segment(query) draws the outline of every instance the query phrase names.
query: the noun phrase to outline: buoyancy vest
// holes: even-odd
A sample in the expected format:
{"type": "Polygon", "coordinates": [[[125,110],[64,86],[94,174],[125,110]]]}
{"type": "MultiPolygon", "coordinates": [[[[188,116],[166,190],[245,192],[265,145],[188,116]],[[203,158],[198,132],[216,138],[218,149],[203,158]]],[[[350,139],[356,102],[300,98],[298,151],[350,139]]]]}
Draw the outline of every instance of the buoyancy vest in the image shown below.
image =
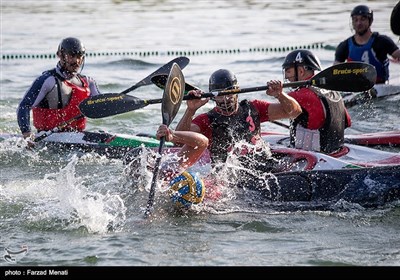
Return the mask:
{"type": "Polygon", "coordinates": [[[293,121],[290,132],[290,138],[291,146],[294,147],[309,150],[320,151],[326,153],[331,153],[338,150],[343,146],[344,140],[344,130],[347,126],[345,108],[344,102],[339,92],[333,91],[329,91],[312,87],[308,88],[317,94],[324,106],[325,110],[325,121],[323,126],[317,130],[313,130],[307,129],[308,125],[308,114],[303,112],[295,119],[293,121]]]}
{"type": "Polygon", "coordinates": [[[60,83],[63,83],[72,89],[70,96],[70,100],[67,105],[61,108],[61,101],[59,103],[59,108],[55,109],[51,109],[45,106],[37,107],[33,108],[33,124],[38,131],[51,130],[57,127],[62,128],[59,130],[72,130],[81,131],[85,129],[86,123],[86,118],[82,117],[83,118],[73,119],[81,115],[81,113],[78,106],[82,101],[90,96],[90,89],[87,80],[80,75],[78,77],[82,84],[82,86],[75,85],[57,74],[53,70],[53,74],[56,80],[59,98],[61,100],[61,89],[60,83]],[[72,120],[73,120],[71,123],[67,123],[72,120]]]}
{"type": "Polygon", "coordinates": [[[372,48],[373,43],[378,34],[378,33],[374,31],[367,43],[363,45],[356,45],[353,40],[353,36],[348,39],[349,53],[347,61],[360,61],[371,64],[375,67],[377,74],[377,78],[376,83],[383,83],[389,79],[389,59],[387,58],[382,62],[378,60],[375,53],[372,48]]]}
{"type": "Polygon", "coordinates": [[[210,147],[211,159],[212,163],[219,162],[225,162],[229,151],[234,144],[243,140],[248,143],[254,144],[259,138],[261,128],[260,123],[260,119],[258,111],[246,100],[242,100],[239,105],[238,112],[230,116],[224,116],[219,114],[213,110],[207,113],[212,130],[212,139],[210,147]]]}

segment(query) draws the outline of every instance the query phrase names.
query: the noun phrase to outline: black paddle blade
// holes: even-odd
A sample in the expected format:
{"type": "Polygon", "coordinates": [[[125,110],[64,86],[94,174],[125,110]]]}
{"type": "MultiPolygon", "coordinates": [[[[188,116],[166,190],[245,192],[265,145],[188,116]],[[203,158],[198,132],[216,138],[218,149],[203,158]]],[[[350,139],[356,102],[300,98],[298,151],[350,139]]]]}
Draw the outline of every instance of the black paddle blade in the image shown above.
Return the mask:
{"type": "Polygon", "coordinates": [[[185,83],[183,74],[178,64],[173,64],[165,86],[162,102],[162,116],[163,124],[169,126],[175,117],[181,105],[184,95],[185,83]]]}
{"type": "Polygon", "coordinates": [[[105,94],[102,94],[91,97],[84,100],[79,104],[79,108],[82,114],[90,118],[101,118],[115,115],[123,113],[142,108],[150,104],[147,100],[143,100],[136,97],[123,94],[113,93],[109,93],[105,94]]]}
{"type": "MultiPolygon", "coordinates": [[[[183,74],[178,64],[173,64],[170,72],[168,76],[163,94],[162,103],[162,121],[165,125],[169,126],[175,117],[179,109],[183,99],[184,93],[185,83],[183,74]]],[[[154,167],[153,176],[150,189],[148,202],[145,213],[145,218],[149,216],[151,212],[153,205],[154,201],[155,191],[157,180],[161,159],[162,156],[158,157],[154,167]]],[[[165,137],[160,138],[159,153],[161,155],[164,143],[165,143],[165,137]]]]}
{"type": "Polygon", "coordinates": [[[178,64],[181,69],[185,68],[189,63],[190,62],[189,58],[182,56],[183,57],[178,57],[172,60],[155,71],[148,76],[137,83],[131,87],[121,92],[121,94],[125,94],[136,89],[136,88],[147,85],[150,85],[152,82],[151,78],[156,75],[163,74],[169,75],[167,74],[170,73],[171,68],[174,63],[178,64]]]}
{"type": "MultiPolygon", "coordinates": [[[[167,82],[168,76],[169,75],[164,74],[160,74],[152,77],[151,80],[156,86],[162,89],[164,89],[167,82]]],[[[198,90],[199,88],[193,85],[189,84],[185,82],[185,94],[192,90],[198,90]]]]}
{"type": "Polygon", "coordinates": [[[377,74],[374,66],[366,63],[358,62],[348,62],[335,65],[325,69],[313,77],[310,81],[310,85],[330,90],[350,92],[359,92],[366,91],[370,89],[375,85],[377,74]]]}

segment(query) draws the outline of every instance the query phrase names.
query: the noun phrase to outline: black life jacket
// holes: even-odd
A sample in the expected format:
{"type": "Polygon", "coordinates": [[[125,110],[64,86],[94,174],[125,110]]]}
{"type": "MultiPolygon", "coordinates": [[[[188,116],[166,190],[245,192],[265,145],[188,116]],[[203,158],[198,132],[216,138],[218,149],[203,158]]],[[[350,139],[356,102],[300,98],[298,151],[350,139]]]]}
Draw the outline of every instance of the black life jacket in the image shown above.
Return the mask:
{"type": "Polygon", "coordinates": [[[260,135],[261,128],[260,127],[260,119],[258,111],[247,100],[243,100],[239,104],[238,112],[230,116],[226,116],[219,114],[213,110],[207,113],[212,131],[212,142],[210,147],[211,159],[212,163],[220,162],[224,162],[226,161],[229,149],[237,142],[244,140],[250,144],[254,136],[260,135]]]}
{"type": "MultiPolygon", "coordinates": [[[[309,87],[309,89],[316,93],[321,100],[325,108],[326,114],[326,118],[323,126],[319,129],[320,137],[320,146],[321,152],[328,153],[328,154],[338,150],[344,145],[344,129],[348,126],[346,116],[344,102],[339,92],[333,91],[329,91],[313,87],[309,87]]],[[[308,113],[303,111],[291,124],[290,139],[291,146],[295,146],[296,125],[300,125],[307,129],[309,118],[308,113]]]]}

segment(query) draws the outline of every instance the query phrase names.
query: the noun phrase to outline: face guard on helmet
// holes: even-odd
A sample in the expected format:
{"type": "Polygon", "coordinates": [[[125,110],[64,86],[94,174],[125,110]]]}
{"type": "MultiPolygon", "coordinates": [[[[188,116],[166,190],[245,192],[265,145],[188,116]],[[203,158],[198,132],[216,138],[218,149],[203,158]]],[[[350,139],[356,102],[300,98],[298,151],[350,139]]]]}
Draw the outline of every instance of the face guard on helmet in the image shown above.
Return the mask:
{"type": "Polygon", "coordinates": [[[282,65],[282,68],[284,71],[289,68],[293,67],[295,71],[295,81],[298,81],[298,77],[297,66],[303,66],[305,70],[321,71],[321,65],[319,60],[315,55],[314,57],[313,53],[307,50],[297,50],[290,52],[286,57],[282,65]]]}
{"type": "Polygon", "coordinates": [[[60,59],[60,62],[62,70],[70,74],[74,74],[78,73],[81,67],[83,69],[85,54],[86,49],[79,39],[71,37],[69,37],[62,40],[58,47],[57,54],[60,59]]]}
{"type": "MultiPolygon", "coordinates": [[[[209,92],[234,89],[238,88],[237,78],[234,73],[228,70],[224,69],[219,69],[212,74],[209,80],[209,92]]],[[[215,109],[219,114],[227,116],[234,114],[238,108],[238,97],[236,93],[231,95],[217,96],[212,98],[216,103],[216,107],[215,109]]]]}

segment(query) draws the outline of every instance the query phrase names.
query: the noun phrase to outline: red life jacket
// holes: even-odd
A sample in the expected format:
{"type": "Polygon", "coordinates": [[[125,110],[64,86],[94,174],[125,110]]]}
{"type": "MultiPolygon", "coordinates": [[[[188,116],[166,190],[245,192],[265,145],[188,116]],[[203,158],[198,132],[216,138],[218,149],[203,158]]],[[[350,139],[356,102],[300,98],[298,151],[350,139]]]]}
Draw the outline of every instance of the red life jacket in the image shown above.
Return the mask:
{"type": "MultiPolygon", "coordinates": [[[[82,101],[90,96],[90,91],[87,80],[79,76],[79,78],[83,84],[82,88],[66,80],[62,81],[67,85],[72,88],[71,97],[70,101],[65,107],[60,109],[56,109],[42,108],[36,107],[32,109],[33,113],[33,123],[35,127],[38,131],[46,130],[51,130],[80,115],[81,113],[78,106],[82,101]]],[[[84,131],[86,124],[86,118],[83,117],[76,120],[61,129],[62,130],[71,130],[84,131]]]]}

